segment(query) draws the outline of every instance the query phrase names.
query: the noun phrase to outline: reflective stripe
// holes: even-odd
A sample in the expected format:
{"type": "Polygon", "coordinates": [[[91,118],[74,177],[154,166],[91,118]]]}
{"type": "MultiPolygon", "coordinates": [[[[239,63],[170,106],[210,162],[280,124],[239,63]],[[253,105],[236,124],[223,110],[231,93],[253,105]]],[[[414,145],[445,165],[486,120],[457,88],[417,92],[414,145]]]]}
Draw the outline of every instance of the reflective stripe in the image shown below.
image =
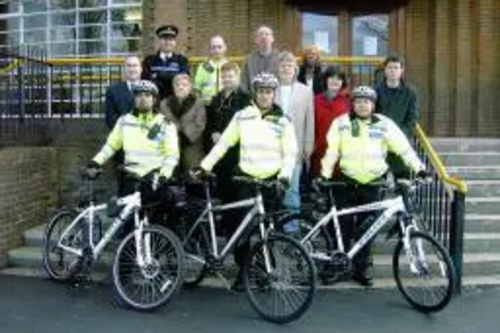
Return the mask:
{"type": "Polygon", "coordinates": [[[119,118],[117,124],[108,137],[107,143],[95,157],[95,161],[102,164],[113,155],[118,148],[123,148],[125,155],[125,164],[135,164],[126,169],[141,176],[146,174],[152,170],[162,167],[164,174],[169,175],[178,163],[179,155],[177,131],[174,124],[166,123],[163,114],[152,114],[141,115],[141,119],[132,114],[128,114],[119,118]],[[162,126],[153,140],[148,137],[149,129],[158,125],[162,126]],[[167,159],[169,161],[165,166],[164,164],[167,159]]]}
{"type": "Polygon", "coordinates": [[[367,183],[383,175],[389,169],[386,160],[387,152],[391,151],[401,156],[406,164],[410,165],[413,170],[419,170],[423,165],[412,148],[404,135],[396,125],[388,118],[377,114],[378,122],[372,123],[362,121],[358,121],[360,131],[358,136],[352,137],[349,115],[343,115],[334,121],[327,135],[328,148],[322,162],[322,175],[326,177],[330,176],[338,157],[338,160],[343,173],[356,180],[362,183],[367,183]]]}

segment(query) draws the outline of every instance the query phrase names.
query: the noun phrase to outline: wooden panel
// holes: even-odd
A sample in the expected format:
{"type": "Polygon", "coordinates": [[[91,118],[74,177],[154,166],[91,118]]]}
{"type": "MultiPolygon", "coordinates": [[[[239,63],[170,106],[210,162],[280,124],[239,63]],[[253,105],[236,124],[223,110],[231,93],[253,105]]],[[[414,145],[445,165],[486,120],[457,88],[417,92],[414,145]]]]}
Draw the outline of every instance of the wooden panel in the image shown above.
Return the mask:
{"type": "Polygon", "coordinates": [[[430,55],[431,73],[430,93],[428,106],[429,110],[428,117],[428,123],[431,130],[435,135],[444,136],[452,135],[454,131],[453,122],[452,99],[456,98],[453,87],[454,83],[454,63],[450,57],[450,50],[455,47],[452,42],[455,30],[453,25],[454,21],[451,17],[454,4],[454,0],[441,0],[434,3],[433,10],[433,15],[430,19],[433,30],[430,37],[434,46],[432,47],[433,51],[430,55]]]}
{"type": "Polygon", "coordinates": [[[457,64],[457,68],[455,82],[456,95],[457,102],[455,106],[456,114],[455,127],[457,136],[467,136],[471,134],[471,127],[472,115],[471,82],[473,76],[471,70],[472,55],[473,55],[471,35],[470,32],[472,27],[471,22],[471,0],[456,0],[455,12],[456,18],[456,42],[457,46],[456,50],[457,64]]]}
{"type": "Polygon", "coordinates": [[[478,85],[478,104],[476,109],[471,111],[478,114],[478,134],[489,136],[499,136],[500,130],[500,26],[500,2],[497,0],[482,0],[478,9],[478,38],[479,36],[477,59],[478,73],[477,77],[478,85]]]}

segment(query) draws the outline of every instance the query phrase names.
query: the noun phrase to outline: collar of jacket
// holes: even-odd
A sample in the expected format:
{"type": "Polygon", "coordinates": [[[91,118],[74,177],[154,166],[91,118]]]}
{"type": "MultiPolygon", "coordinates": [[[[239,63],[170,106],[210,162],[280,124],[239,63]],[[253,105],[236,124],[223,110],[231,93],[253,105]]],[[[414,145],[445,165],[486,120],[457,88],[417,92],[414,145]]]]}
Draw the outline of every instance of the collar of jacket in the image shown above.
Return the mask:
{"type": "Polygon", "coordinates": [[[138,118],[141,121],[145,121],[147,122],[153,120],[158,113],[159,112],[155,109],[151,110],[153,111],[146,112],[142,112],[135,108],[134,108],[131,113],[134,117],[138,118]]]}
{"type": "Polygon", "coordinates": [[[363,121],[368,120],[370,124],[375,124],[382,120],[376,115],[373,113],[367,118],[361,118],[353,111],[352,110],[349,114],[349,118],[351,122],[351,123],[356,120],[358,119],[361,121],[363,121]]]}
{"type": "Polygon", "coordinates": [[[215,71],[218,67],[220,69],[221,66],[227,62],[227,58],[223,58],[217,61],[216,60],[211,58],[207,58],[203,63],[203,67],[207,72],[211,73],[215,71]]]}
{"type": "Polygon", "coordinates": [[[182,116],[190,110],[195,104],[197,100],[197,98],[195,94],[194,93],[190,93],[185,99],[181,101],[174,95],[170,96],[167,100],[166,102],[173,115],[178,118],[182,117],[182,116]]]}
{"type": "Polygon", "coordinates": [[[396,90],[401,90],[406,88],[406,84],[403,78],[400,79],[400,84],[396,87],[389,87],[386,79],[384,79],[382,85],[385,88],[383,89],[396,90]]]}
{"type": "Polygon", "coordinates": [[[260,108],[255,104],[254,104],[256,108],[260,111],[262,115],[262,119],[264,119],[268,117],[276,117],[280,118],[285,116],[284,112],[283,111],[280,106],[274,103],[273,104],[269,110],[264,113],[262,113],[262,109],[260,108]]]}

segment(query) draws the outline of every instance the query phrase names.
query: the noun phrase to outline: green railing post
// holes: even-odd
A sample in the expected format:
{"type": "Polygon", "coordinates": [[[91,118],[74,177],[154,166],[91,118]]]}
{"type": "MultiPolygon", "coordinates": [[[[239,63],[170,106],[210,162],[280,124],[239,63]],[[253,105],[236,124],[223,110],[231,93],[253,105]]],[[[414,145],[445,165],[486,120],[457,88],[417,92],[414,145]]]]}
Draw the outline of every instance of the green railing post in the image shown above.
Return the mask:
{"type": "Polygon", "coordinates": [[[461,294],[463,269],[463,238],[465,214],[465,194],[455,189],[453,195],[450,232],[450,255],[454,263],[457,275],[457,283],[456,290],[457,294],[461,294]]]}

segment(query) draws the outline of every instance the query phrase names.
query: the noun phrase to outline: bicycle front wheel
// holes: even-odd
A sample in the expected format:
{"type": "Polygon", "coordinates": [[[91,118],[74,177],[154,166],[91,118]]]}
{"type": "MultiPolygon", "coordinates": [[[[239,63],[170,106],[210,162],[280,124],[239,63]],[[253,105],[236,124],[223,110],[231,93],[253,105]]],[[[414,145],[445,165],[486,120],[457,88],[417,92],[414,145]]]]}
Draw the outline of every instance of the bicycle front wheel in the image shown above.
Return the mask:
{"type": "Polygon", "coordinates": [[[271,322],[282,324],[293,321],[301,317],[310,306],[316,290],[316,274],[313,262],[303,247],[295,240],[283,235],[274,234],[269,236],[267,240],[256,243],[252,248],[248,256],[244,267],[243,276],[246,293],[252,306],[262,317],[271,322]]]}
{"type": "Polygon", "coordinates": [[[398,288],[408,302],[415,308],[420,311],[425,313],[436,312],[441,310],[448,305],[452,298],[456,281],[455,271],[449,255],[445,248],[430,235],[417,231],[410,233],[408,248],[405,245],[402,238],[396,246],[393,257],[393,272],[398,288]]]}
{"type": "MultiPolygon", "coordinates": [[[[64,210],[57,213],[48,224],[45,232],[43,248],[43,265],[45,270],[51,279],[58,281],[66,281],[70,279],[77,273],[81,263],[82,257],[65,250],[58,245],[61,240],[61,236],[76,217],[77,213],[71,210],[64,210]]],[[[83,228],[85,227],[82,222],[73,227],[62,242],[63,244],[76,250],[81,250],[84,246],[83,228]]]]}
{"type": "Polygon", "coordinates": [[[143,230],[139,240],[143,253],[137,253],[137,243],[135,235],[135,231],[126,236],[118,248],[113,265],[113,280],[115,288],[121,300],[134,309],[139,310],[153,310],[168,302],[181,285],[184,265],[184,253],[181,244],[176,235],[169,230],[159,226],[146,226],[143,230]]]}

